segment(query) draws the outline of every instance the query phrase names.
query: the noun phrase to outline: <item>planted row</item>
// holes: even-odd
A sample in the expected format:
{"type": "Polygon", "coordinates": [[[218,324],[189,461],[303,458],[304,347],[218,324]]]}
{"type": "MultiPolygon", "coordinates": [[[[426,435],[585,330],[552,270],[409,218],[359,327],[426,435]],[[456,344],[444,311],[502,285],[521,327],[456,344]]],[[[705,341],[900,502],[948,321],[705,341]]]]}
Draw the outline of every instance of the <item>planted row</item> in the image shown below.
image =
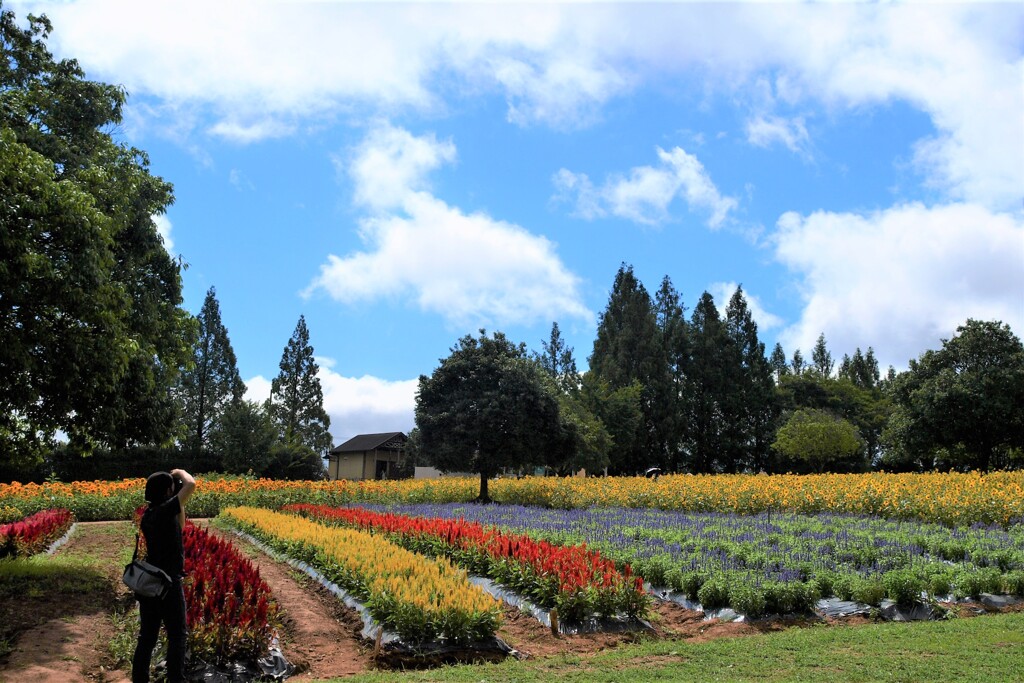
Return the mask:
{"type": "MultiPolygon", "coordinates": [[[[593,507],[647,508],[696,513],[713,512],[748,515],[769,512],[851,514],[875,516],[890,519],[936,522],[953,527],[979,523],[1007,528],[1024,521],[1024,471],[1009,472],[977,473],[769,475],[667,475],[655,480],[638,477],[599,477],[577,478],[539,477],[497,479],[490,484],[490,496],[503,503],[561,509],[587,509],[593,507]]],[[[297,482],[220,476],[202,477],[189,505],[193,515],[213,517],[224,507],[240,505],[275,508],[294,502],[335,506],[362,503],[396,504],[465,502],[477,496],[480,480],[472,478],[357,482],[337,481],[297,482]]],[[[55,506],[70,509],[79,520],[129,519],[133,508],[142,503],[143,479],[114,482],[49,482],[42,484],[0,484],[0,509],[16,508],[28,514],[55,506]]]]}
{"type": "Polygon", "coordinates": [[[252,661],[266,654],[279,625],[278,608],[269,587],[260,575],[259,570],[231,544],[188,522],[183,530],[186,580],[182,583],[186,594],[189,647],[194,657],[209,662],[252,661]]]}
{"type": "Polygon", "coordinates": [[[550,510],[534,507],[495,505],[416,505],[385,508],[405,515],[471,521],[567,546],[583,542],[619,563],[630,563],[636,572],[655,585],[671,588],[708,607],[731,606],[747,613],[809,610],[820,597],[834,596],[877,605],[885,597],[904,602],[919,598],[922,591],[937,596],[969,596],[982,592],[1024,594],[1024,526],[1005,530],[989,527],[951,529],[942,525],[845,515],[763,514],[759,515],[695,514],[637,509],[550,510]]]}
{"type": "Polygon", "coordinates": [[[486,576],[528,598],[545,609],[556,608],[563,621],[579,621],[594,615],[606,618],[621,613],[631,617],[644,617],[650,605],[641,579],[633,575],[628,562],[619,570],[614,562],[587,548],[585,544],[561,546],[460,519],[445,519],[377,512],[359,508],[337,508],[298,504],[285,507],[282,511],[297,513],[320,521],[357,527],[387,534],[390,539],[415,552],[448,558],[476,574],[486,576]]]}
{"type": "Polygon", "coordinates": [[[224,510],[218,518],[228,525],[250,534],[279,551],[314,566],[332,581],[362,601],[373,618],[407,642],[418,643],[440,640],[458,643],[482,640],[493,636],[500,625],[501,613],[500,603],[470,583],[465,572],[442,558],[432,560],[411,552],[377,536],[357,530],[325,526],[296,516],[256,508],[237,507],[224,510]]]}
{"type": "Polygon", "coordinates": [[[6,524],[0,525],[0,557],[27,557],[44,551],[53,543],[67,533],[75,519],[68,509],[51,509],[41,511],[22,520],[6,524]]]}

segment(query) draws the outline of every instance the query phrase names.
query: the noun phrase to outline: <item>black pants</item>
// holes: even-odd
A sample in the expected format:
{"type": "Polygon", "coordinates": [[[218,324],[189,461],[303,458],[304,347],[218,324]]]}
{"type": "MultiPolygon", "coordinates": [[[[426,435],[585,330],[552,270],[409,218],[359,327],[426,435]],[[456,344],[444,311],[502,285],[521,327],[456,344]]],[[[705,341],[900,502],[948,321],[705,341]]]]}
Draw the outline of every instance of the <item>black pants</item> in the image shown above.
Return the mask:
{"type": "Polygon", "coordinates": [[[138,643],[133,657],[132,678],[133,683],[148,683],[152,653],[157,642],[161,623],[166,627],[168,646],[167,661],[167,678],[169,683],[179,683],[183,680],[186,640],[186,606],[181,580],[177,578],[165,598],[139,598],[140,620],[140,629],[138,643]]]}

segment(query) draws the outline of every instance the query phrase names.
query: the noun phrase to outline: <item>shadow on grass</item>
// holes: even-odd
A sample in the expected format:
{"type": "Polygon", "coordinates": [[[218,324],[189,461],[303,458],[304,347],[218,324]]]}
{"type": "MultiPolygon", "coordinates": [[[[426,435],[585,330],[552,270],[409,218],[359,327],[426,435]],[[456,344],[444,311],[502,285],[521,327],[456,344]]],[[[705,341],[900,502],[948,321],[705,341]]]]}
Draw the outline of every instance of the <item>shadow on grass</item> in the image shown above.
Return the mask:
{"type": "Polygon", "coordinates": [[[0,561],[0,621],[0,666],[5,664],[20,634],[46,623],[53,622],[53,627],[45,636],[55,645],[69,635],[60,631],[66,630],[70,620],[79,615],[101,612],[112,613],[118,603],[118,596],[103,568],[94,562],[62,557],[38,556],[26,559],[11,559],[0,561]]]}

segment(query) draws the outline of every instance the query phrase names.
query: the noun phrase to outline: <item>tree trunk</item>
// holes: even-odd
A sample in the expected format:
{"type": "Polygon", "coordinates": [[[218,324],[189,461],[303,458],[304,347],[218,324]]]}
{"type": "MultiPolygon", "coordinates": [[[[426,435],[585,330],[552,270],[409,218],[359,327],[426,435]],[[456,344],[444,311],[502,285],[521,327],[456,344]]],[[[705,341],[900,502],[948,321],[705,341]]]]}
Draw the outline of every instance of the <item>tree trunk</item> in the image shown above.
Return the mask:
{"type": "Polygon", "coordinates": [[[488,493],[488,473],[481,471],[480,476],[480,492],[478,497],[475,502],[483,504],[488,504],[492,502],[488,493]]]}

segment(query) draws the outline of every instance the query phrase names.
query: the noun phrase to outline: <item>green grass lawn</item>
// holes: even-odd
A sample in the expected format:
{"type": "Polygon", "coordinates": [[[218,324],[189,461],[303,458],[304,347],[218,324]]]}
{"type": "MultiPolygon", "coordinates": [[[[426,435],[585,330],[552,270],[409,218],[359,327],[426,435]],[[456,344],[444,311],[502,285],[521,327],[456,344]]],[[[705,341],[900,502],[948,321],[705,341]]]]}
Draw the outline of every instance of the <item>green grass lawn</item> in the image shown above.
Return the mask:
{"type": "Polygon", "coordinates": [[[999,682],[1024,681],[1024,614],[1016,613],[936,622],[884,623],[861,626],[826,626],[797,629],[763,635],[721,639],[703,643],[664,640],[625,646],[588,657],[568,656],[522,661],[507,661],[498,665],[459,666],[429,671],[401,673],[385,672],[343,679],[347,683],[397,681],[534,681],[644,683],[655,681],[830,681],[836,683],[876,681],[914,681],[999,682]]]}

